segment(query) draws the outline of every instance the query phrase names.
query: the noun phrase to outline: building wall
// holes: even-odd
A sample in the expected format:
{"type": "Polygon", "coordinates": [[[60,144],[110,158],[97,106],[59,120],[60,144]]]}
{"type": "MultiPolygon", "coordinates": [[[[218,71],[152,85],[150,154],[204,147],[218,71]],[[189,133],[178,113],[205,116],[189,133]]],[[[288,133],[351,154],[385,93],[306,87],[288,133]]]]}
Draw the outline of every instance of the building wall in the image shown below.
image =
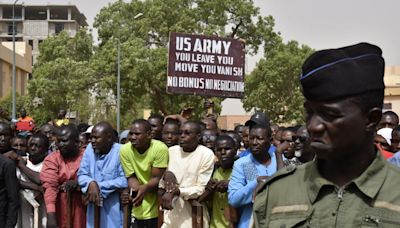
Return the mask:
{"type": "MultiPolygon", "coordinates": [[[[30,46],[25,42],[16,42],[16,56],[15,60],[16,66],[16,92],[21,95],[27,94],[27,83],[29,79],[29,76],[32,72],[32,54],[30,46]]],[[[0,45],[0,98],[3,98],[11,94],[12,86],[12,69],[13,63],[12,58],[13,54],[12,49],[12,42],[2,42],[0,45]]]]}
{"type": "Polygon", "coordinates": [[[240,124],[244,125],[246,121],[250,119],[251,115],[225,115],[223,116],[219,116],[217,120],[218,127],[221,129],[228,130],[234,130],[234,127],[240,124]]]}

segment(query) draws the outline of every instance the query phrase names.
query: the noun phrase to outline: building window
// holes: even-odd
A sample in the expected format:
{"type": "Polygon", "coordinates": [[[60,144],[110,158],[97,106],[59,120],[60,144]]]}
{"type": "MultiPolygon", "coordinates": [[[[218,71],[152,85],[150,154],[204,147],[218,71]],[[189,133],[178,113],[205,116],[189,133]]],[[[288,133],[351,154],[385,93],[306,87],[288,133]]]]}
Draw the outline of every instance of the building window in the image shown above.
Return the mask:
{"type": "Polygon", "coordinates": [[[13,35],[13,25],[14,24],[10,23],[8,25],[8,35],[13,35]]]}
{"type": "Polygon", "coordinates": [[[28,43],[31,47],[33,50],[33,40],[28,40],[28,43]]]}
{"type": "Polygon", "coordinates": [[[55,26],[55,34],[58,34],[64,30],[64,24],[62,23],[56,23],[55,26]]]}

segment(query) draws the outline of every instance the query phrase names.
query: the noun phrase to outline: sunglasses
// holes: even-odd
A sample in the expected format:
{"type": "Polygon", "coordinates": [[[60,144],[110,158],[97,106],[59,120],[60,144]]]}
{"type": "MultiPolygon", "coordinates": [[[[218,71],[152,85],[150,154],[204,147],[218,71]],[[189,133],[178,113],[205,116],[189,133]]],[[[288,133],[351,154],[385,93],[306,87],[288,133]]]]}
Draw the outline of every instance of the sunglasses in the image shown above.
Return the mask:
{"type": "Polygon", "coordinates": [[[292,140],[294,141],[298,140],[303,143],[309,138],[305,136],[292,136],[292,140]]]}

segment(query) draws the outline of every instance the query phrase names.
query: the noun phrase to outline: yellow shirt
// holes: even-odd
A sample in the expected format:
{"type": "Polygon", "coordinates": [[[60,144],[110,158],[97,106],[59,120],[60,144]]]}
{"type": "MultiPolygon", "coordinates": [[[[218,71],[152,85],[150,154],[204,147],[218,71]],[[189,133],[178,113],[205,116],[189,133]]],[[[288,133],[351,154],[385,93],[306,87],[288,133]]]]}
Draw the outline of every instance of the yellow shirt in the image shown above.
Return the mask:
{"type": "MultiPolygon", "coordinates": [[[[141,185],[148,183],[151,178],[151,170],[153,167],[158,168],[166,168],[168,164],[168,148],[165,144],[160,141],[156,140],[151,140],[150,146],[145,153],[141,154],[134,148],[130,142],[125,144],[121,147],[120,154],[120,158],[123,169],[127,178],[135,174],[137,178],[141,185]]],[[[157,195],[156,191],[152,192],[149,192],[145,194],[142,204],[140,206],[132,208],[132,216],[137,219],[142,220],[154,218],[158,217],[157,195]]]]}

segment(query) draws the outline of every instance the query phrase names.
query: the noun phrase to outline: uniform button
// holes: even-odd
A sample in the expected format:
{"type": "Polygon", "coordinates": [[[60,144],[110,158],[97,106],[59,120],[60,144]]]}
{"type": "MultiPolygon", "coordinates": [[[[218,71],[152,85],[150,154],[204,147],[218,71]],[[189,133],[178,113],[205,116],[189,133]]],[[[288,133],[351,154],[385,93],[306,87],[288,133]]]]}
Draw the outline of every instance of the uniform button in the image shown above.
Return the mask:
{"type": "Polygon", "coordinates": [[[286,225],[285,224],[281,224],[280,227],[281,228],[286,228],[286,225]]]}
{"type": "Polygon", "coordinates": [[[336,212],[332,212],[332,216],[336,216],[336,212]]]}

